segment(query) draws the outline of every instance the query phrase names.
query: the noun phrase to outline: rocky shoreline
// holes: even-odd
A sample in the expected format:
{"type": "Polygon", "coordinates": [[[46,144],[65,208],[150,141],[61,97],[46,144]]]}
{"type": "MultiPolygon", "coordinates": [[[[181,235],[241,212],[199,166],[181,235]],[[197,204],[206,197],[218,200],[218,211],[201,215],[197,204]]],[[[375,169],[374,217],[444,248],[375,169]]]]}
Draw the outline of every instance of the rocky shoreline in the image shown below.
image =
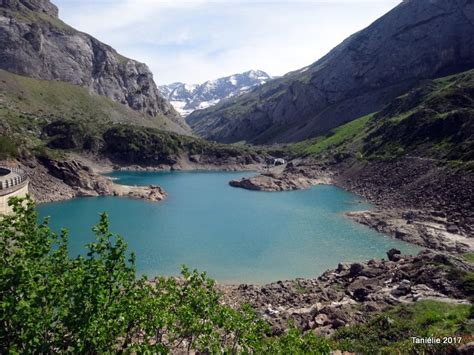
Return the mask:
{"type": "Polygon", "coordinates": [[[67,200],[83,196],[89,197],[108,196],[126,197],[137,199],[142,199],[154,202],[163,200],[167,195],[165,191],[159,186],[155,185],[143,186],[129,186],[115,183],[112,178],[102,175],[106,170],[98,171],[87,165],[83,161],[74,159],[60,160],[48,159],[44,158],[40,160],[32,160],[20,162],[5,162],[10,166],[17,166],[23,169],[28,173],[30,179],[29,192],[37,204],[67,200]]]}
{"type": "MultiPolygon", "coordinates": [[[[363,197],[375,205],[375,210],[351,212],[346,215],[357,222],[398,239],[427,248],[454,253],[462,253],[474,250],[474,212],[469,201],[459,201],[452,203],[453,196],[463,195],[472,198],[474,192],[460,190],[472,189],[469,180],[455,185],[458,190],[449,195],[438,194],[439,189],[435,190],[426,189],[425,193],[412,199],[406,198],[412,192],[396,187],[401,185],[397,178],[403,181],[417,181],[417,176],[399,176],[389,172],[398,171],[408,171],[412,174],[427,174],[426,162],[421,162],[422,167],[413,168],[413,161],[410,169],[401,165],[395,169],[388,164],[371,170],[366,167],[362,168],[355,163],[322,163],[309,158],[295,159],[284,165],[275,167],[265,166],[262,162],[252,161],[245,162],[240,160],[220,161],[214,164],[195,157],[178,157],[172,165],[147,166],[118,164],[107,159],[93,156],[71,154],[65,159],[42,158],[13,163],[27,171],[30,177],[30,191],[37,203],[42,203],[65,200],[81,196],[119,196],[156,201],[160,201],[166,198],[166,193],[160,186],[129,186],[118,184],[103,174],[114,171],[169,171],[174,170],[253,171],[260,172],[260,175],[229,181],[230,186],[258,191],[277,191],[306,189],[318,184],[334,184],[363,197]],[[436,201],[437,205],[432,201],[437,198],[442,202],[436,201]]],[[[415,184],[412,190],[423,188],[415,184]]],[[[429,175],[436,181],[434,174],[429,175]]],[[[468,180],[473,177],[463,177],[468,180]]]]}
{"type": "Polygon", "coordinates": [[[319,184],[333,184],[359,195],[375,205],[375,209],[371,211],[350,212],[346,215],[355,221],[366,225],[376,230],[401,240],[435,250],[446,251],[453,253],[462,253],[474,250],[474,202],[472,198],[474,194],[474,177],[472,173],[461,174],[447,173],[446,168],[440,168],[432,161],[419,159],[414,162],[410,159],[397,161],[393,163],[377,163],[372,165],[355,161],[324,163],[307,158],[292,160],[286,165],[270,169],[260,175],[230,182],[230,186],[260,191],[277,191],[303,189],[319,184]]]}
{"type": "Polygon", "coordinates": [[[25,170],[30,178],[30,193],[37,203],[44,203],[68,200],[77,197],[114,196],[148,200],[154,202],[163,200],[168,194],[158,185],[142,186],[129,186],[116,183],[113,179],[104,175],[114,171],[195,171],[199,170],[206,171],[261,171],[263,164],[255,161],[243,162],[235,160],[222,161],[212,164],[206,161],[201,161],[196,157],[178,157],[173,165],[164,164],[155,166],[148,166],[121,164],[93,155],[80,155],[72,153],[66,157],[56,159],[43,157],[19,161],[9,161],[1,163],[11,166],[19,167],[25,170]]]}
{"type": "Polygon", "coordinates": [[[423,211],[415,211],[411,210],[408,212],[398,209],[378,209],[374,211],[359,211],[346,213],[346,216],[357,222],[365,225],[380,232],[408,242],[435,250],[444,251],[457,254],[469,252],[474,250],[474,238],[465,236],[459,233],[457,229],[451,230],[445,219],[440,219],[436,220],[423,218],[423,211]]]}
{"type": "Polygon", "coordinates": [[[333,184],[333,179],[332,174],[328,171],[319,167],[311,166],[298,166],[291,162],[287,164],[275,167],[266,168],[262,174],[257,176],[245,178],[238,180],[233,180],[229,182],[230,186],[259,191],[280,191],[306,189],[318,184],[333,184]]]}
{"type": "Polygon", "coordinates": [[[303,331],[313,331],[321,335],[328,336],[341,327],[364,323],[377,313],[399,304],[407,304],[422,300],[432,300],[460,304],[470,304],[471,290],[462,278],[453,275],[474,272],[474,266],[456,257],[445,255],[427,250],[421,252],[416,256],[403,256],[396,248],[387,252],[388,260],[372,260],[363,263],[339,264],[336,269],[327,271],[317,278],[280,281],[266,285],[218,285],[224,296],[225,302],[234,307],[247,303],[253,306],[261,316],[271,324],[274,335],[280,335],[286,330],[291,322],[303,331]]]}

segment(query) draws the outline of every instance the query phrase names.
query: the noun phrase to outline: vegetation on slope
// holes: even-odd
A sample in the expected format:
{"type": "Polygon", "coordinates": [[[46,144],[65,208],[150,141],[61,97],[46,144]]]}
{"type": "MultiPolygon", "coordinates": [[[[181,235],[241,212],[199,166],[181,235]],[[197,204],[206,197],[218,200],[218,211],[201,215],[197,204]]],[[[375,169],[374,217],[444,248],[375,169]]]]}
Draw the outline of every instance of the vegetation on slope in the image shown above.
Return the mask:
{"type": "Polygon", "coordinates": [[[14,158],[18,156],[18,152],[15,143],[9,137],[5,136],[0,136],[0,159],[6,159],[10,157],[14,158]]]}
{"type": "Polygon", "coordinates": [[[327,135],[291,145],[290,149],[299,154],[334,154],[353,155],[359,158],[370,159],[392,159],[407,155],[434,159],[442,161],[454,161],[469,162],[474,160],[474,69],[469,71],[429,82],[396,99],[379,112],[348,123],[335,129],[327,135]]]}
{"type": "Polygon", "coordinates": [[[228,159],[230,158],[245,157],[249,159],[248,164],[252,161],[259,161],[266,153],[261,150],[241,145],[225,145],[189,137],[147,128],[117,125],[107,130],[103,135],[103,139],[106,147],[104,151],[108,156],[120,162],[134,164],[154,165],[161,164],[174,164],[180,155],[185,154],[196,160],[195,162],[203,157],[207,158],[202,162],[217,163],[220,158],[228,159]]]}
{"type": "Polygon", "coordinates": [[[474,66],[474,48],[471,35],[473,16],[468,9],[470,3],[466,1],[444,0],[442,8],[432,1],[411,1],[407,0],[364,29],[350,36],[316,62],[263,85],[248,93],[204,110],[195,111],[186,119],[198,135],[224,142],[244,141],[261,144],[292,142],[314,137],[351,120],[381,109],[387,102],[417,85],[423,80],[462,71],[474,66]],[[436,38],[429,34],[440,33],[436,38]],[[454,53],[449,56],[444,53],[454,53]]]}
{"type": "Polygon", "coordinates": [[[201,154],[211,154],[235,156],[254,152],[245,147],[218,145],[168,131],[180,130],[173,122],[163,117],[151,117],[128,108],[105,97],[90,93],[86,89],[63,82],[32,79],[0,70],[0,134],[0,158],[4,159],[9,157],[28,156],[32,154],[53,155],[66,151],[84,151],[107,154],[121,161],[133,163],[155,164],[166,163],[180,153],[201,154]]]}
{"type": "Polygon", "coordinates": [[[474,327],[472,320],[474,309],[472,305],[451,304],[437,301],[421,301],[413,304],[398,306],[377,316],[366,324],[339,329],[334,336],[340,350],[346,350],[364,354],[371,353],[438,353],[447,352],[455,346],[469,341],[469,337],[474,333],[474,327]],[[429,344],[414,344],[412,337],[421,338],[435,337],[440,339],[442,343],[437,345],[429,344]],[[443,337],[449,337],[453,340],[447,340],[443,343],[443,337]]]}
{"type": "Polygon", "coordinates": [[[330,149],[335,149],[349,142],[353,143],[356,140],[360,138],[373,115],[367,115],[343,125],[331,131],[329,135],[316,137],[316,138],[291,145],[291,149],[296,153],[313,154],[319,154],[330,149]]]}
{"type": "Polygon", "coordinates": [[[470,252],[472,253],[465,253],[463,256],[464,260],[471,263],[474,263],[474,252],[470,252]]]}
{"type": "MultiPolygon", "coordinates": [[[[80,136],[84,139],[96,136],[102,131],[114,124],[125,124],[146,126],[156,128],[168,128],[169,122],[162,117],[152,118],[124,106],[102,96],[89,93],[86,89],[63,82],[39,80],[13,74],[0,69],[0,116],[2,120],[0,127],[1,134],[15,144],[15,150],[31,151],[44,145],[43,128],[58,121],[67,122],[77,128],[76,136],[80,136]]],[[[3,155],[11,155],[11,149],[6,149],[2,146],[3,155]]],[[[56,145],[51,148],[60,148],[56,145]]]]}
{"type": "Polygon", "coordinates": [[[33,129],[38,125],[58,119],[72,120],[94,126],[101,125],[105,126],[114,123],[124,123],[171,130],[175,127],[166,127],[171,124],[164,116],[151,117],[131,109],[127,106],[117,103],[103,96],[91,93],[87,89],[64,82],[56,81],[40,80],[13,74],[0,69],[0,113],[14,129],[33,129]]]}

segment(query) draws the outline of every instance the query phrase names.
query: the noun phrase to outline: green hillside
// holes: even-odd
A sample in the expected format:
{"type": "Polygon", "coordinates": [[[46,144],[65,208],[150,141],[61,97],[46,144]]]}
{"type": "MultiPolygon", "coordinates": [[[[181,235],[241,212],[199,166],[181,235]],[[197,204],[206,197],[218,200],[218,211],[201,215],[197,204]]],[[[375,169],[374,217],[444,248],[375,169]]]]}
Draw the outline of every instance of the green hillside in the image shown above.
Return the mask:
{"type": "Polygon", "coordinates": [[[150,117],[111,100],[105,97],[90,93],[87,89],[60,81],[39,80],[17,75],[0,70],[0,112],[10,125],[20,127],[29,122],[33,124],[48,122],[58,118],[79,121],[94,125],[117,123],[124,123],[171,130],[180,131],[179,126],[175,126],[163,117],[150,117]]]}
{"type": "Polygon", "coordinates": [[[38,80],[13,74],[0,69],[0,159],[11,157],[27,156],[41,154],[56,155],[66,151],[102,153],[126,162],[158,164],[170,161],[170,156],[182,153],[197,154],[220,154],[224,156],[236,156],[254,152],[250,148],[238,146],[226,146],[175,133],[183,131],[180,127],[164,117],[151,117],[128,108],[105,97],[89,93],[87,89],[62,82],[38,80]]]}
{"type": "Polygon", "coordinates": [[[335,129],[325,136],[321,136],[288,146],[292,151],[298,154],[332,155],[336,154],[344,156],[350,155],[365,159],[391,159],[407,155],[443,161],[460,161],[465,163],[474,160],[474,69],[459,74],[427,82],[421,86],[396,99],[379,112],[350,122],[335,129]]]}
{"type": "Polygon", "coordinates": [[[37,80],[0,70],[0,131],[2,138],[0,142],[0,149],[3,155],[12,155],[19,150],[31,150],[45,145],[45,127],[57,125],[57,122],[66,122],[70,129],[76,129],[75,135],[84,139],[88,136],[93,137],[114,124],[134,125],[160,129],[181,131],[179,127],[163,117],[152,118],[102,96],[91,93],[85,88],[58,81],[37,80]]]}

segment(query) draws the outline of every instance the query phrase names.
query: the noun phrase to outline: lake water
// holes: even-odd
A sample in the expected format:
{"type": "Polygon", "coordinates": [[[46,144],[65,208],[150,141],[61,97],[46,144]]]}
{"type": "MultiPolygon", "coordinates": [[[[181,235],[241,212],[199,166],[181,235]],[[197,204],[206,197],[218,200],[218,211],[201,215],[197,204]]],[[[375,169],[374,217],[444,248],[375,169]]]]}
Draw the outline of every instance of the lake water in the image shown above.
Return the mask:
{"type": "Polygon", "coordinates": [[[76,255],[84,252],[84,245],[94,239],[90,228],[98,221],[99,213],[106,211],[110,215],[112,230],[125,237],[130,249],[136,253],[138,273],[150,276],[178,274],[182,263],[205,272],[220,282],[245,282],[260,283],[300,277],[315,277],[327,269],[336,267],[339,262],[360,261],[384,257],[387,250],[394,247],[411,254],[416,253],[420,248],[382,235],[345,217],[343,212],[369,209],[371,205],[361,202],[357,196],[333,186],[321,185],[308,190],[281,192],[259,192],[233,188],[228,185],[229,180],[253,174],[238,172],[165,172],[161,173],[121,172],[112,174],[122,183],[129,185],[142,185],[157,184],[163,187],[169,195],[164,201],[156,203],[133,199],[112,197],[82,198],[39,206],[40,217],[51,216],[51,226],[58,232],[62,226],[70,230],[71,255],[76,255]]]}

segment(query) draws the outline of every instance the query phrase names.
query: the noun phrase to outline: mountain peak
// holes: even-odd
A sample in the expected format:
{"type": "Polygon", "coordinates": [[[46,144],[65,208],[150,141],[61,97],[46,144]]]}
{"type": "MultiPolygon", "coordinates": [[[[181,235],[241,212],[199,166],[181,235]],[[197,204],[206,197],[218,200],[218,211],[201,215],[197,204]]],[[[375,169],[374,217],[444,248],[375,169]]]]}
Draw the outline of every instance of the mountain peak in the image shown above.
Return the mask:
{"type": "Polygon", "coordinates": [[[243,141],[260,144],[289,142],[302,140],[323,134],[340,125],[379,110],[392,99],[408,91],[422,81],[470,69],[474,66],[474,43],[473,39],[474,5],[473,0],[406,0],[364,29],[349,37],[318,61],[259,87],[237,99],[217,105],[210,110],[193,112],[187,119],[196,134],[208,139],[228,143],[243,141]]]}
{"type": "Polygon", "coordinates": [[[238,96],[242,94],[250,91],[256,87],[263,84],[272,79],[272,77],[262,70],[250,70],[243,73],[239,73],[198,84],[172,83],[172,84],[160,86],[159,89],[161,92],[184,117],[195,110],[203,109],[214,105],[225,99],[238,96]]]}
{"type": "Polygon", "coordinates": [[[272,79],[270,78],[272,77],[265,72],[261,70],[250,70],[242,74],[246,74],[251,77],[264,77],[268,79],[272,79]]]}

